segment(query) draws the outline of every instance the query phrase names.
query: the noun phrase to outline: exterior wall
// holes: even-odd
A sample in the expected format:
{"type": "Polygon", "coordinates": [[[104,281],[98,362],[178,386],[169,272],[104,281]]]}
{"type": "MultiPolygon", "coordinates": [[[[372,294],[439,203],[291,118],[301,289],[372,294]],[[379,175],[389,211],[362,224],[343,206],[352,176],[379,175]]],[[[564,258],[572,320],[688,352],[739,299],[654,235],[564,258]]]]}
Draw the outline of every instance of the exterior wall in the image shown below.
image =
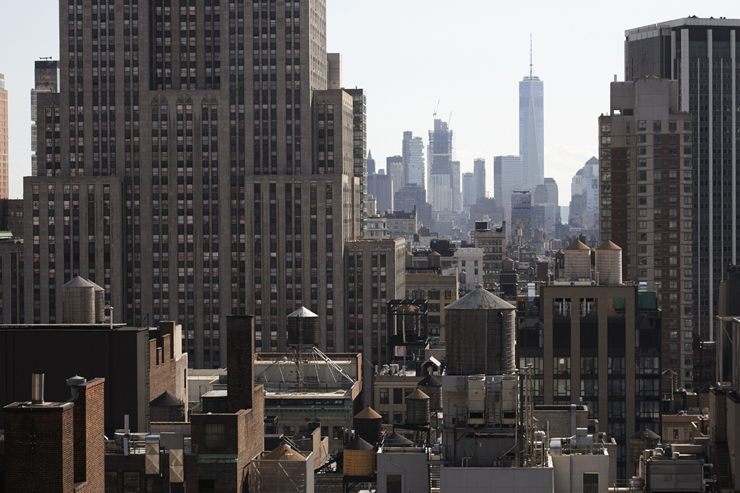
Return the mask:
{"type": "Polygon", "coordinates": [[[178,342],[182,340],[181,331],[181,326],[173,322],[161,322],[159,326],[161,336],[149,340],[149,391],[150,401],[155,399],[167,391],[184,403],[188,402],[187,380],[185,376],[188,365],[187,353],[182,353],[182,346],[178,342]]]}
{"type": "Polygon", "coordinates": [[[458,275],[461,290],[466,293],[472,291],[477,285],[482,284],[484,268],[484,254],[482,248],[459,248],[454,253],[452,258],[444,257],[441,260],[441,265],[443,269],[456,268],[459,274],[458,275]]]}
{"type": "Polygon", "coordinates": [[[104,379],[97,378],[76,387],[79,393],[74,405],[73,419],[74,445],[74,483],[87,482],[84,492],[101,493],[105,491],[105,457],[104,428],[105,415],[104,410],[104,379]]]}
{"type": "Polygon", "coordinates": [[[554,489],[554,472],[552,467],[538,468],[488,468],[466,467],[442,467],[440,491],[453,491],[463,493],[476,493],[490,490],[493,484],[497,492],[510,493],[525,491],[529,493],[552,493],[554,489]]]}
{"type": "Polygon", "coordinates": [[[428,455],[424,449],[410,448],[386,448],[376,454],[377,474],[377,493],[387,493],[387,475],[401,475],[401,493],[416,493],[429,492],[429,469],[427,463],[428,455]]]}
{"type": "Polygon", "coordinates": [[[22,241],[9,240],[0,242],[0,284],[3,288],[0,292],[0,324],[21,324],[25,322],[25,311],[26,299],[24,295],[24,247],[22,241]]]}
{"type": "Polygon", "coordinates": [[[487,290],[494,290],[499,280],[500,273],[502,269],[506,251],[506,228],[504,224],[502,227],[483,231],[475,231],[475,247],[482,249],[484,253],[482,271],[483,269],[482,284],[487,290]]]}
{"type": "MultiPolygon", "coordinates": [[[[378,374],[374,376],[374,390],[373,409],[383,417],[383,424],[388,425],[405,423],[406,419],[406,397],[416,389],[417,385],[424,377],[418,376],[384,375],[378,374]],[[394,394],[394,389],[401,389],[401,401],[397,403],[394,394]],[[400,415],[400,421],[397,419],[400,415]]],[[[385,428],[391,428],[389,425],[385,428]]]]}
{"type": "Polygon", "coordinates": [[[597,473],[599,478],[598,481],[598,493],[607,493],[610,485],[609,480],[609,467],[610,457],[607,455],[587,455],[573,455],[551,456],[551,459],[554,471],[554,493],[581,493],[584,491],[583,486],[583,477],[584,473],[597,473]]]}
{"type": "Polygon", "coordinates": [[[346,263],[344,267],[345,283],[348,296],[346,317],[348,321],[346,337],[348,352],[361,352],[370,365],[363,364],[363,381],[367,383],[363,395],[365,405],[372,405],[372,387],[374,366],[385,364],[383,360],[384,350],[387,344],[386,319],[387,301],[402,298],[406,290],[405,269],[405,242],[402,238],[379,241],[367,241],[347,242],[345,251],[346,263]]]}
{"type": "Polygon", "coordinates": [[[406,273],[405,299],[421,299],[429,301],[428,322],[430,335],[438,335],[444,340],[446,323],[445,314],[445,307],[458,299],[459,287],[457,275],[443,275],[428,273],[419,274],[415,273],[406,273]]]}
{"type": "Polygon", "coordinates": [[[496,200],[499,205],[504,207],[505,213],[504,220],[511,224],[512,204],[512,195],[515,190],[522,190],[524,186],[522,156],[496,156],[494,159],[494,195],[496,200]]]}
{"type": "Polygon", "coordinates": [[[601,240],[611,240],[623,248],[623,278],[647,282],[649,289],[657,291],[663,314],[662,366],[679,374],[678,386],[692,390],[693,298],[694,275],[693,268],[693,188],[692,129],[691,114],[678,111],[678,84],[675,80],[641,79],[633,82],[616,82],[611,84],[611,115],[600,117],[600,192],[602,200],[600,234],[601,240]]]}
{"type": "Polygon", "coordinates": [[[5,199],[9,198],[9,152],[8,148],[9,142],[8,92],[5,88],[5,79],[3,74],[0,74],[0,199],[5,199]]]}

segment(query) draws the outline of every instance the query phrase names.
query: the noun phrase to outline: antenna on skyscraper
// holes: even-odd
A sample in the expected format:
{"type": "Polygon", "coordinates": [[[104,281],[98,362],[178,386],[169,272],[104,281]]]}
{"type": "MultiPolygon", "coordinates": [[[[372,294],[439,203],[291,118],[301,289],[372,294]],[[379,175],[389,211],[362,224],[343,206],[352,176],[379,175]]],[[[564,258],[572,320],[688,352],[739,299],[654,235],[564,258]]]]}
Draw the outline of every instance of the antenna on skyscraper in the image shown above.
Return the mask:
{"type": "Polygon", "coordinates": [[[532,53],[532,35],[530,32],[530,80],[533,76],[533,72],[532,53]]]}

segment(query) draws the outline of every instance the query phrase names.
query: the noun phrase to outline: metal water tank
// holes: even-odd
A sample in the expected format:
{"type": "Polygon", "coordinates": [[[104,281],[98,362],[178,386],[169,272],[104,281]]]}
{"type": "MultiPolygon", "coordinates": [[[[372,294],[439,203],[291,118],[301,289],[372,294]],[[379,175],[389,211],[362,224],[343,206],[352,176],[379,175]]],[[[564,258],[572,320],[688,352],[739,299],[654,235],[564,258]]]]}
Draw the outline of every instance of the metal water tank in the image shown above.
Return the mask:
{"type": "Polygon", "coordinates": [[[371,444],[359,437],[354,440],[344,447],[343,454],[344,455],[343,472],[344,476],[371,476],[375,474],[376,457],[375,456],[375,448],[371,444]]]}
{"type": "Polygon", "coordinates": [[[288,340],[288,345],[292,346],[299,345],[310,345],[314,346],[318,345],[318,315],[303,307],[302,307],[287,316],[288,340]]]}
{"type": "Polygon", "coordinates": [[[88,280],[93,286],[94,290],[95,308],[95,323],[103,323],[105,320],[105,290],[101,287],[92,281],[88,280]]]}
{"type": "Polygon", "coordinates": [[[515,370],[515,307],[509,303],[494,295],[479,285],[475,290],[445,308],[447,324],[447,334],[446,355],[447,359],[446,372],[451,375],[468,375],[475,374],[496,375],[515,370]]]}
{"type": "Polygon", "coordinates": [[[407,424],[416,425],[426,425],[430,423],[430,397],[417,388],[417,389],[406,397],[406,420],[407,424]]]}
{"type": "Polygon", "coordinates": [[[353,426],[355,430],[356,436],[374,445],[380,443],[383,434],[382,419],[381,415],[368,406],[354,417],[353,426]]]}
{"type": "Polygon", "coordinates": [[[94,285],[79,276],[77,276],[62,286],[63,306],[63,324],[94,324],[96,318],[94,285]]]}
{"type": "Polygon", "coordinates": [[[417,388],[430,397],[430,410],[433,412],[442,410],[442,385],[440,379],[432,375],[428,375],[417,384],[417,388]]]}
{"type": "Polygon", "coordinates": [[[622,249],[608,239],[599,245],[596,250],[596,270],[598,274],[598,285],[618,285],[622,284],[622,249]]]}
{"type": "Polygon", "coordinates": [[[591,249],[577,239],[565,249],[564,270],[564,274],[565,278],[573,280],[582,279],[591,279],[591,249]]]}

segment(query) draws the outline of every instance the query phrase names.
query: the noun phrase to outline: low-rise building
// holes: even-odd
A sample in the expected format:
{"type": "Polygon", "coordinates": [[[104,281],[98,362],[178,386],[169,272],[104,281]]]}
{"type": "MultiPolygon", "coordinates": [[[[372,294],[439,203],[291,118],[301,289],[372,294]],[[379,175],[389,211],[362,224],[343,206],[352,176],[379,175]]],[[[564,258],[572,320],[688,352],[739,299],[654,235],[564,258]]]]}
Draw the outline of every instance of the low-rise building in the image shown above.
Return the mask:
{"type": "Polygon", "coordinates": [[[390,238],[402,238],[409,242],[413,241],[418,229],[417,216],[416,210],[409,212],[395,210],[394,212],[385,214],[385,217],[390,238]]]}
{"type": "Polygon", "coordinates": [[[476,248],[482,250],[484,255],[482,269],[482,283],[485,288],[492,291],[495,290],[503,264],[503,260],[506,256],[506,224],[505,222],[499,227],[495,227],[488,229],[476,229],[473,240],[476,248]]]}
{"type": "Polygon", "coordinates": [[[406,417],[406,397],[416,390],[417,384],[422,380],[424,376],[416,376],[416,371],[392,368],[383,368],[374,378],[374,401],[373,409],[381,415],[383,419],[382,423],[389,431],[393,424],[404,424],[406,417]]]}
{"type": "MultiPolygon", "coordinates": [[[[444,341],[445,313],[444,308],[458,299],[459,287],[457,275],[441,275],[437,269],[432,268],[425,270],[416,269],[406,272],[406,299],[428,300],[428,327],[430,336],[438,336],[444,341]]],[[[430,255],[435,255],[435,251],[430,255]]]]}

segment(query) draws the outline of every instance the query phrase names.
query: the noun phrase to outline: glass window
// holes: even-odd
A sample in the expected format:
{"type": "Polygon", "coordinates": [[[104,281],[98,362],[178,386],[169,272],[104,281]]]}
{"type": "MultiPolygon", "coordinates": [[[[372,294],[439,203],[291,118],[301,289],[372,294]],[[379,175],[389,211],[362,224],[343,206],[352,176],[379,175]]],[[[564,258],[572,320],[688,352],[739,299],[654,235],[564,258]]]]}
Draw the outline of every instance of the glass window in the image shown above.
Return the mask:
{"type": "Polygon", "coordinates": [[[393,404],[403,404],[403,389],[401,388],[394,388],[393,391],[393,404]]]}
{"type": "Polygon", "coordinates": [[[379,391],[379,398],[380,404],[389,404],[389,389],[387,388],[380,388],[379,391]]]}
{"type": "Polygon", "coordinates": [[[216,450],[225,448],[226,444],[226,428],[225,424],[215,424],[206,424],[204,429],[205,435],[204,440],[206,448],[216,450]]]}
{"type": "Polygon", "coordinates": [[[583,473],[583,484],[582,493],[599,493],[599,473],[583,473]]]}

